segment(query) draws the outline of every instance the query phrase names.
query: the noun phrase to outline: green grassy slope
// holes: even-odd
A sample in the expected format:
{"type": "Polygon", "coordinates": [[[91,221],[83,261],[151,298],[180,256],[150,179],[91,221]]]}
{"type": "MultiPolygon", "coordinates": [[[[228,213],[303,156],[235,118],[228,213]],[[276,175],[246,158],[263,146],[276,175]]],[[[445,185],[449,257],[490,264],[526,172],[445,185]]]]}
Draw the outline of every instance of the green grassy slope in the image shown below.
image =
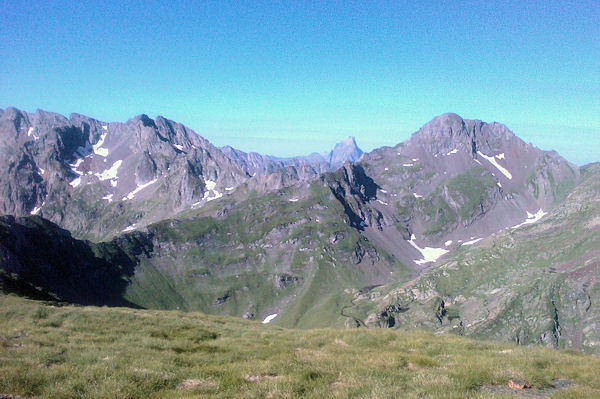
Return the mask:
{"type": "Polygon", "coordinates": [[[530,393],[557,398],[592,398],[600,395],[600,359],[571,352],[476,341],[451,335],[439,336],[421,332],[404,332],[380,329],[322,330],[289,330],[239,319],[175,311],[155,311],[115,308],[57,306],[0,294],[0,394],[34,398],[196,398],[205,397],[322,398],[327,397],[350,398],[477,398],[504,397],[510,378],[525,379],[533,384],[530,393]],[[571,385],[563,389],[551,389],[556,379],[567,379],[571,385]]]}
{"type": "Polygon", "coordinates": [[[355,291],[366,285],[387,281],[405,281],[413,275],[412,271],[381,250],[375,248],[347,223],[343,207],[333,197],[328,187],[318,180],[309,185],[289,188],[265,195],[249,192],[240,202],[230,197],[197,210],[188,211],[176,219],[165,220],[147,227],[155,247],[152,255],[138,265],[125,294],[126,299],[140,306],[148,308],[192,310],[213,314],[245,316],[260,320],[270,313],[279,315],[273,322],[281,326],[305,328],[343,326],[346,320],[339,312],[351,299],[350,291],[355,291]]]}

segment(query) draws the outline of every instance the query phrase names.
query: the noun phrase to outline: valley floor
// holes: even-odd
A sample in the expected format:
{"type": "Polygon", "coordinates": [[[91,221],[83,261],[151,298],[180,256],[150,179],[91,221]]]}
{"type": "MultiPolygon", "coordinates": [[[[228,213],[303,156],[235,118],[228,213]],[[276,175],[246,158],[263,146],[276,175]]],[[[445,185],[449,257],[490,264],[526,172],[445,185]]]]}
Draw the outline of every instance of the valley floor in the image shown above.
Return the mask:
{"type": "Polygon", "coordinates": [[[337,398],[486,398],[515,397],[508,385],[510,379],[528,380],[534,387],[527,390],[528,397],[579,398],[600,398],[600,358],[573,352],[477,341],[452,335],[437,336],[429,333],[393,331],[384,329],[321,330],[289,330],[240,319],[174,311],[156,311],[119,308],[62,306],[23,299],[12,295],[0,295],[0,395],[12,395],[24,398],[188,398],[196,397],[337,398]]]}

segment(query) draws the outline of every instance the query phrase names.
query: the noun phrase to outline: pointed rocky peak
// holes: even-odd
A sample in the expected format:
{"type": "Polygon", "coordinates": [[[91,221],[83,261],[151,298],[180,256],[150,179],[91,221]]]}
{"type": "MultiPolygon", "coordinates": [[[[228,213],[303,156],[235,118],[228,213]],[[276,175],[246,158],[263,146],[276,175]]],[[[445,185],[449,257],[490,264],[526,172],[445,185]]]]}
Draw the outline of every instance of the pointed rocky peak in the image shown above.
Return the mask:
{"type": "Polygon", "coordinates": [[[336,144],[334,148],[329,155],[329,163],[333,166],[338,166],[342,164],[347,161],[355,162],[359,159],[363,152],[357,145],[354,137],[352,135],[346,139],[336,144]]]}
{"type": "Polygon", "coordinates": [[[352,146],[357,147],[356,141],[354,136],[350,136],[346,139],[336,144],[339,145],[352,146]]]}
{"type": "Polygon", "coordinates": [[[459,149],[469,149],[474,157],[479,150],[487,154],[494,153],[514,144],[515,141],[521,141],[504,125],[496,122],[486,123],[476,119],[465,119],[454,113],[445,113],[434,118],[423,126],[411,136],[410,143],[419,145],[428,152],[435,155],[441,155],[459,149]]]}
{"type": "Polygon", "coordinates": [[[133,123],[142,122],[143,126],[151,127],[155,127],[154,120],[149,117],[148,115],[144,114],[140,114],[128,120],[127,123],[133,123]]]}
{"type": "Polygon", "coordinates": [[[447,141],[450,139],[455,139],[468,136],[469,134],[466,121],[458,115],[454,113],[445,113],[434,118],[419,129],[414,135],[416,137],[421,141],[447,141]]]}
{"type": "Polygon", "coordinates": [[[10,107],[6,108],[3,114],[4,118],[13,120],[18,118],[22,118],[26,116],[26,113],[14,107],[10,107]]]}

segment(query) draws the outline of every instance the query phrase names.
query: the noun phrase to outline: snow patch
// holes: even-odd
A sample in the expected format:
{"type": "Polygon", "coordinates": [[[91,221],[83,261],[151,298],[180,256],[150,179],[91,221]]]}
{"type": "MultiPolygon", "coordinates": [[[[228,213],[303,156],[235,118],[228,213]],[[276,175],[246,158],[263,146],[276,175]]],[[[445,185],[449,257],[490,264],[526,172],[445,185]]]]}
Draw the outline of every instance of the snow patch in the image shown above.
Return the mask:
{"type": "Polygon", "coordinates": [[[380,189],[380,192],[385,193],[387,193],[387,191],[383,189],[380,189]]]}
{"type": "Polygon", "coordinates": [[[422,264],[431,262],[435,262],[439,257],[450,251],[442,248],[436,248],[428,247],[420,248],[414,241],[416,237],[412,233],[411,238],[408,242],[412,246],[420,252],[423,258],[423,259],[413,261],[417,264],[422,264]]]}
{"type": "Polygon", "coordinates": [[[175,146],[178,150],[183,151],[184,149],[184,147],[182,145],[174,144],[174,148],[175,146]]]}
{"type": "Polygon", "coordinates": [[[108,194],[101,198],[107,200],[109,203],[113,201],[113,194],[108,194]]]}
{"type": "Polygon", "coordinates": [[[412,161],[414,162],[418,161],[418,158],[413,158],[412,161]]]}
{"type": "Polygon", "coordinates": [[[457,149],[453,149],[453,150],[447,153],[446,152],[446,156],[450,156],[449,155],[457,153],[458,151],[457,149]]]}
{"type": "Polygon", "coordinates": [[[41,209],[41,207],[34,207],[34,209],[29,213],[32,215],[37,215],[41,209]]]}
{"type": "Polygon", "coordinates": [[[234,190],[234,187],[226,187],[225,189],[226,191],[230,191],[234,190]]]}
{"type": "Polygon", "coordinates": [[[389,168],[385,167],[387,168],[384,168],[384,171],[389,171],[389,168]]]}
{"type": "Polygon", "coordinates": [[[108,149],[101,148],[101,147],[104,143],[107,133],[103,133],[100,138],[100,140],[96,143],[98,144],[93,145],[93,152],[98,155],[105,157],[108,156],[108,149]]]}
{"type": "Polygon", "coordinates": [[[102,128],[103,130],[107,131],[108,127],[107,125],[103,125],[102,128]]]}
{"type": "Polygon", "coordinates": [[[81,177],[79,177],[75,179],[69,183],[73,188],[74,186],[74,188],[79,186],[81,182],[81,177]]]}
{"type": "Polygon", "coordinates": [[[38,136],[34,134],[35,129],[34,127],[30,127],[28,130],[27,134],[29,138],[32,134],[34,138],[34,141],[36,141],[40,138],[38,136]]]}
{"type": "Polygon", "coordinates": [[[491,163],[503,174],[509,179],[512,179],[512,176],[510,172],[499,164],[496,160],[497,156],[499,160],[504,158],[504,153],[494,156],[487,156],[480,151],[477,151],[478,154],[487,160],[491,163]]]}
{"type": "Polygon", "coordinates": [[[377,199],[377,203],[378,202],[383,205],[387,205],[386,206],[390,204],[381,200],[377,199]]]}
{"type": "Polygon", "coordinates": [[[135,230],[136,226],[136,224],[133,224],[129,226],[122,230],[122,232],[127,232],[135,230]]]}
{"type": "Polygon", "coordinates": [[[223,196],[224,195],[216,190],[215,191],[216,183],[216,182],[209,180],[205,180],[205,186],[208,190],[204,193],[203,200],[210,201],[217,199],[223,196]]]}
{"type": "Polygon", "coordinates": [[[211,180],[205,180],[205,185],[208,191],[209,190],[214,190],[214,189],[216,186],[216,182],[215,182],[211,180]]]}
{"type": "Polygon", "coordinates": [[[532,224],[540,220],[543,216],[547,214],[548,213],[544,212],[541,208],[534,214],[533,214],[527,211],[527,219],[523,222],[519,224],[512,227],[514,229],[522,226],[528,224],[532,224]]]}
{"type": "Polygon", "coordinates": [[[113,187],[117,187],[118,181],[115,179],[114,179],[110,181],[111,186],[113,187]]]}
{"type": "Polygon", "coordinates": [[[153,184],[157,182],[158,179],[155,179],[141,185],[138,185],[136,189],[129,193],[122,199],[124,201],[128,199],[130,200],[133,199],[138,192],[153,184]]]}
{"type": "Polygon", "coordinates": [[[291,198],[287,200],[290,202],[296,202],[299,200],[296,198],[291,198]]]}
{"type": "Polygon", "coordinates": [[[413,196],[416,198],[423,198],[423,196],[416,193],[413,193],[413,196]]]}
{"type": "Polygon", "coordinates": [[[41,168],[38,168],[38,171],[39,175],[43,175],[45,172],[45,170],[41,168]]]}
{"type": "Polygon", "coordinates": [[[472,245],[478,242],[484,238],[478,238],[468,241],[465,242],[460,245],[466,246],[467,245],[472,245]]]}
{"type": "Polygon", "coordinates": [[[279,315],[277,314],[273,314],[266,316],[262,322],[262,324],[267,324],[269,323],[279,315]]]}
{"type": "Polygon", "coordinates": [[[71,164],[69,164],[70,167],[73,172],[78,175],[83,175],[83,172],[77,170],[78,166],[83,162],[83,159],[82,158],[78,158],[75,163],[71,164]]]}
{"type": "Polygon", "coordinates": [[[500,182],[497,182],[497,184],[501,189],[502,187],[502,186],[500,182]]]}
{"type": "Polygon", "coordinates": [[[99,178],[102,181],[112,179],[118,179],[117,173],[119,168],[122,163],[122,160],[116,160],[110,168],[106,170],[101,173],[95,173],[95,176],[99,178]]]}
{"type": "Polygon", "coordinates": [[[401,166],[408,167],[414,166],[414,164],[412,163],[405,163],[401,166]]]}
{"type": "Polygon", "coordinates": [[[453,241],[451,240],[449,240],[445,242],[444,245],[447,246],[451,245],[453,241]]]}

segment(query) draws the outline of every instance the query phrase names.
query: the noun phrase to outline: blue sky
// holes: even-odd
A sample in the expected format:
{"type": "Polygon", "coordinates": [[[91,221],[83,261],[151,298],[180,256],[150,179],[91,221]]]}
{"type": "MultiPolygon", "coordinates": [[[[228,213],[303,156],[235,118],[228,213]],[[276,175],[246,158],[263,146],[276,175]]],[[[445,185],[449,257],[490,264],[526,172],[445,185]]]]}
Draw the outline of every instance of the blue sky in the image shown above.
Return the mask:
{"type": "Polygon", "coordinates": [[[40,1],[0,0],[0,107],[14,106],[30,111],[40,108],[65,114],[76,112],[109,121],[123,121],[136,114],[161,115],[184,123],[219,146],[229,144],[245,150],[284,156],[329,150],[334,143],[352,134],[364,149],[399,143],[437,114],[454,111],[464,117],[503,122],[523,139],[545,149],[554,149],[578,164],[600,160],[600,1],[450,1],[446,2],[364,1],[315,2],[215,1],[142,2],[40,1]]]}

